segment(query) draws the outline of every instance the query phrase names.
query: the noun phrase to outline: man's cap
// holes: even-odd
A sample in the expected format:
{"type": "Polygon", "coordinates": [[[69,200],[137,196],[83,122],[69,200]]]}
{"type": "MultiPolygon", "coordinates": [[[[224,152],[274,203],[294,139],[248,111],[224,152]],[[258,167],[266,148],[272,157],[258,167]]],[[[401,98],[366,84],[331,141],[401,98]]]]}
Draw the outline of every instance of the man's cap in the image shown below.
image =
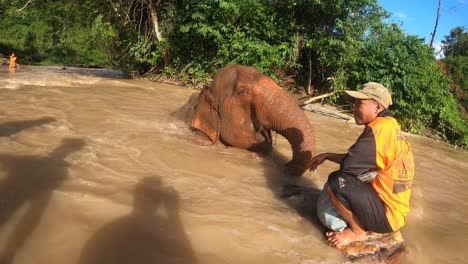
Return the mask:
{"type": "Polygon", "coordinates": [[[365,84],[358,90],[356,91],[349,90],[345,90],[346,93],[350,96],[357,99],[372,99],[380,103],[381,104],[386,108],[388,108],[391,104],[392,106],[392,100],[391,95],[387,88],[381,84],[379,83],[373,82],[369,82],[365,84]]]}

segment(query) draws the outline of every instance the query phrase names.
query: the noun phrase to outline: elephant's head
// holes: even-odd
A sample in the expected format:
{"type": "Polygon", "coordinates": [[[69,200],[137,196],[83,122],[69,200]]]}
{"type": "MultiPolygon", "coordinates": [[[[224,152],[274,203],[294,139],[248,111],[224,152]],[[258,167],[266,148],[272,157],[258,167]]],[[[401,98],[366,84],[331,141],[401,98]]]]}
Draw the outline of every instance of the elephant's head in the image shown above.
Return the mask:
{"type": "Polygon", "coordinates": [[[288,174],[295,175],[301,175],[307,168],[313,152],[314,144],[314,136],[308,119],[303,112],[297,105],[275,82],[252,67],[234,65],[221,68],[215,76],[212,85],[203,89],[200,95],[192,121],[192,126],[209,136],[211,140],[215,142],[219,140],[228,145],[251,150],[265,152],[271,150],[271,139],[270,128],[286,138],[292,146],[293,158],[286,166],[288,174]]]}

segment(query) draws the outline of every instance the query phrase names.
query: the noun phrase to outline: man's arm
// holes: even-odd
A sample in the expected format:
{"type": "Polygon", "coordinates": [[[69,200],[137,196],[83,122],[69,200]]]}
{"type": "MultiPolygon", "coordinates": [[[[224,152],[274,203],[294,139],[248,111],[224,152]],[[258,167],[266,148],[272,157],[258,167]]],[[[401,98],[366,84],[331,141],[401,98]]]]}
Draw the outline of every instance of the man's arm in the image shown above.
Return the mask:
{"type": "Polygon", "coordinates": [[[315,171],[316,168],[326,160],[328,160],[340,164],[347,154],[333,153],[322,153],[312,158],[310,165],[309,170],[314,171],[315,171]]]}
{"type": "Polygon", "coordinates": [[[340,171],[357,177],[367,172],[379,170],[376,161],[376,140],[373,131],[371,127],[366,127],[355,143],[348,150],[347,154],[340,165],[340,171]]]}

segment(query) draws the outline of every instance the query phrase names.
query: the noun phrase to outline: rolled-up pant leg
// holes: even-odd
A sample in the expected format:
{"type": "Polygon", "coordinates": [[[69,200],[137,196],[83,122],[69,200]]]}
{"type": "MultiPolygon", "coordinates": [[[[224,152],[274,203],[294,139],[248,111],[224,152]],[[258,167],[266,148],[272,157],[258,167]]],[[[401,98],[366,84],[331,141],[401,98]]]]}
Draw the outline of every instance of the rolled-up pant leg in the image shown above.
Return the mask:
{"type": "Polygon", "coordinates": [[[335,231],[340,231],[340,232],[348,226],[348,224],[344,217],[337,211],[333,205],[329,195],[326,189],[326,184],[323,189],[318,198],[316,210],[317,216],[321,223],[329,229],[335,231]]]}

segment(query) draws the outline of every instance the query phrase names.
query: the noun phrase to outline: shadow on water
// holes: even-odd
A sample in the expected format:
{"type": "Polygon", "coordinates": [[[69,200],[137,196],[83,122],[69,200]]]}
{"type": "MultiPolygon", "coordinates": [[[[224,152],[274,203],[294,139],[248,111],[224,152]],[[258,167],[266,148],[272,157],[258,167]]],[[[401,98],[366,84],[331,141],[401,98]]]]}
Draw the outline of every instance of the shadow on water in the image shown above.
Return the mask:
{"type": "MultiPolygon", "coordinates": [[[[70,154],[79,150],[84,146],[85,142],[81,139],[66,138],[62,140],[61,144],[47,156],[37,156],[0,154],[0,168],[6,172],[6,176],[0,181],[0,227],[4,225],[15,213],[25,205],[28,204],[27,209],[21,217],[18,223],[13,229],[7,240],[6,247],[0,250],[0,263],[4,264],[12,262],[16,252],[24,243],[37,226],[52,196],[52,191],[67,177],[69,164],[64,159],[70,154]]],[[[30,124],[43,122],[31,122],[30,124]]],[[[28,127],[31,125],[25,125],[22,127],[28,127]]]]}
{"type": "MultiPolygon", "coordinates": [[[[273,152],[269,154],[269,158],[263,156],[264,175],[267,181],[267,184],[274,194],[276,198],[280,200],[302,217],[308,220],[315,227],[320,230],[325,231],[325,227],[321,224],[316,215],[316,206],[319,195],[322,189],[322,186],[318,187],[309,180],[301,176],[290,176],[285,171],[285,165],[288,161],[286,157],[281,154],[273,148],[273,152]],[[275,165],[272,165],[269,159],[271,159],[275,165]]],[[[295,142],[299,144],[303,141],[303,133],[298,129],[290,129],[293,135],[295,142]]],[[[312,157],[312,153],[300,153],[299,155],[310,160],[312,157]]]]}
{"type": "Polygon", "coordinates": [[[25,129],[30,128],[35,126],[39,126],[45,124],[56,121],[56,119],[52,117],[43,117],[43,118],[31,120],[18,121],[6,122],[2,124],[0,124],[0,137],[7,137],[17,133],[25,129]]]}
{"type": "Polygon", "coordinates": [[[136,186],[134,192],[134,202],[133,209],[130,213],[107,224],[96,232],[87,242],[84,247],[78,264],[100,264],[155,263],[198,263],[183,227],[179,214],[179,198],[177,193],[173,188],[164,186],[159,177],[154,176],[142,179],[136,186]]]}

